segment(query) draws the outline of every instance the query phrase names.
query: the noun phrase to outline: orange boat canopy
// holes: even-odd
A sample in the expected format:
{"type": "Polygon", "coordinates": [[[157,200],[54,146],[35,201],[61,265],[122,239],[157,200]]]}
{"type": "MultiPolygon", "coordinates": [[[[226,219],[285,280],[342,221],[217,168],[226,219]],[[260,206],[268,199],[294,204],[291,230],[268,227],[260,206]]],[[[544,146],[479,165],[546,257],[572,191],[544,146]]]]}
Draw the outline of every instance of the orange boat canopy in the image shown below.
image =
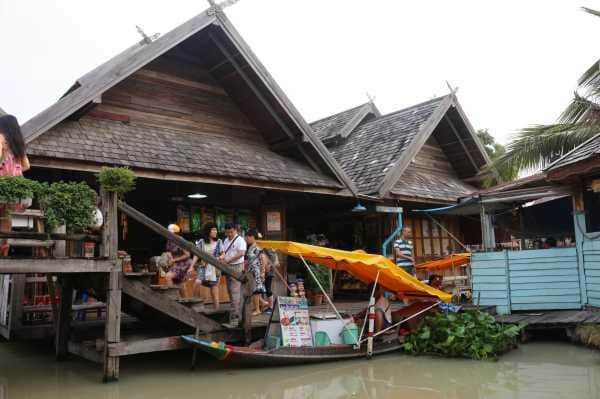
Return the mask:
{"type": "Polygon", "coordinates": [[[272,241],[260,240],[257,244],[264,248],[270,248],[295,257],[336,270],[346,271],[365,283],[373,283],[376,279],[379,272],[378,284],[400,297],[408,297],[429,298],[436,297],[448,303],[451,299],[451,295],[423,283],[397,266],[389,259],[380,255],[369,254],[361,250],[353,251],[347,251],[287,241],[272,241]]]}
{"type": "Polygon", "coordinates": [[[459,266],[464,265],[470,262],[471,253],[460,253],[446,256],[440,259],[435,260],[422,263],[416,265],[416,270],[436,270],[449,268],[453,266],[459,266]]]}

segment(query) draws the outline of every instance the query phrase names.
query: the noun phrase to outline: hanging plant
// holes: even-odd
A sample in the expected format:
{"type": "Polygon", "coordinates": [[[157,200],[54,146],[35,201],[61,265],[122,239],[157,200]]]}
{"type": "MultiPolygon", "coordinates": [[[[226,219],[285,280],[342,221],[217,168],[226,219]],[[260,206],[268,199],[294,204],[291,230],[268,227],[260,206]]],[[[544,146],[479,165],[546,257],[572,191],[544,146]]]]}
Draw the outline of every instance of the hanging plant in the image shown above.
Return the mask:
{"type": "Polygon", "coordinates": [[[136,176],[128,167],[102,167],[100,171],[97,175],[97,177],[101,187],[106,191],[115,192],[121,197],[126,193],[132,191],[135,187],[136,176]]]}
{"type": "Polygon", "coordinates": [[[94,221],[96,198],[96,192],[83,182],[56,182],[49,185],[44,183],[40,184],[38,199],[40,203],[40,208],[45,211],[46,222],[46,226],[49,232],[59,226],[65,224],[69,232],[81,231],[92,225],[94,221]]]}

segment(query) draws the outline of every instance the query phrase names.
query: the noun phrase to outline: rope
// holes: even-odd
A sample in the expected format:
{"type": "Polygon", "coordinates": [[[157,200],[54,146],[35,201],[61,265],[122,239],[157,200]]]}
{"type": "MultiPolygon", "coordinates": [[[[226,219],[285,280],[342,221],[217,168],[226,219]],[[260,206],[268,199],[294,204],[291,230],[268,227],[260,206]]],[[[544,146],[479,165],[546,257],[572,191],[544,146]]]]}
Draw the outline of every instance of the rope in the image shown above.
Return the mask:
{"type": "MultiPolygon", "coordinates": [[[[400,325],[413,318],[437,306],[442,302],[440,301],[439,301],[434,304],[424,309],[407,318],[400,321],[395,324],[384,329],[373,335],[373,338],[384,333],[385,332],[400,325]]],[[[364,338],[359,342],[361,343],[365,342],[368,338],[364,338]]]]}

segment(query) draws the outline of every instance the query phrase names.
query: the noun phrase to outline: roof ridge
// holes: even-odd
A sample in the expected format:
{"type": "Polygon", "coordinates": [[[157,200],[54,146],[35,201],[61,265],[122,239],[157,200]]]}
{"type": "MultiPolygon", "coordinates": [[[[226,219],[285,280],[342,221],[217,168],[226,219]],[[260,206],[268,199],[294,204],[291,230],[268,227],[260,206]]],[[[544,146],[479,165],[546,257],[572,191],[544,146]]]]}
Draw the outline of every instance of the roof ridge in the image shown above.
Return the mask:
{"type": "Polygon", "coordinates": [[[330,115],[314,121],[309,122],[310,125],[317,124],[315,123],[321,122],[341,114],[364,107],[366,105],[370,104],[370,102],[366,102],[356,106],[331,114],[330,115]]]}

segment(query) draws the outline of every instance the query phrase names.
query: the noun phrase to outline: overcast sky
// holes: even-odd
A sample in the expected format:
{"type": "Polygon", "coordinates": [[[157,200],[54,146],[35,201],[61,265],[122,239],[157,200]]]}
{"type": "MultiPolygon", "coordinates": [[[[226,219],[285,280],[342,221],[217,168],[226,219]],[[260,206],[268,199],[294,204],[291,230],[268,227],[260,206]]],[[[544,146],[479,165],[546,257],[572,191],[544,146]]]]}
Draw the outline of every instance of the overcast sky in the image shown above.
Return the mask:
{"type": "MultiPolygon", "coordinates": [[[[307,120],[311,121],[367,101],[366,92],[370,93],[381,111],[387,113],[447,93],[446,80],[459,88],[458,96],[475,128],[486,128],[503,143],[514,131],[531,124],[553,122],[572,96],[577,77],[600,56],[596,43],[600,30],[600,19],[582,12],[581,5],[600,9],[600,1],[538,0],[429,0],[409,1],[387,0],[242,0],[225,10],[239,31],[307,120]]],[[[104,0],[95,2],[80,0],[0,0],[0,107],[17,116],[22,123],[54,102],[80,76],[140,39],[134,25],[139,25],[149,34],[166,32],[205,9],[208,3],[203,0],[104,0]]]]}

